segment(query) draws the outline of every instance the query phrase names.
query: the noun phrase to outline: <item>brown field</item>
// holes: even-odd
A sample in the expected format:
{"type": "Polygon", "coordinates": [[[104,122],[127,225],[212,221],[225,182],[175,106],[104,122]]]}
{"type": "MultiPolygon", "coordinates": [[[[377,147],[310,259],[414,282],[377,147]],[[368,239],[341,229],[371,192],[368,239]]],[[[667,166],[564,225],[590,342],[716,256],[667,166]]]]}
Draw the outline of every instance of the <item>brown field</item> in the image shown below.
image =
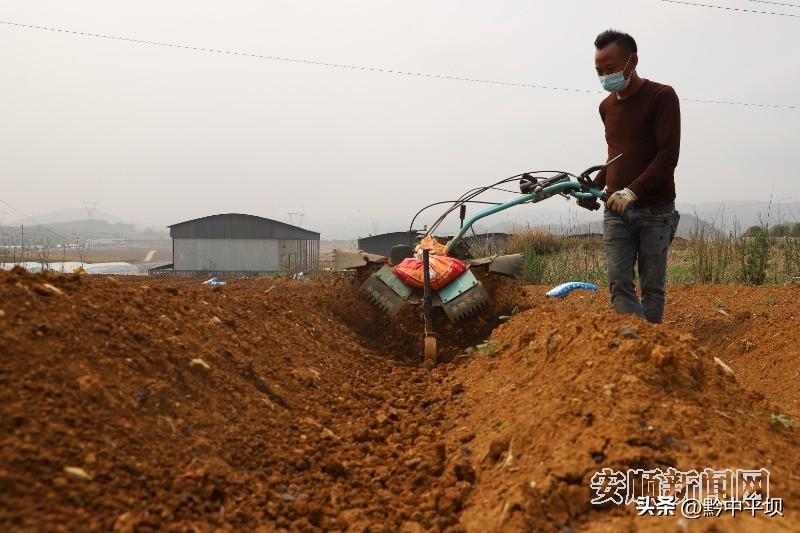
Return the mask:
{"type": "Polygon", "coordinates": [[[19,261],[27,261],[47,263],[52,263],[64,261],[80,261],[88,263],[116,262],[143,263],[151,251],[155,252],[148,262],[157,263],[172,262],[172,254],[171,241],[154,241],[150,243],[143,243],[139,242],[126,245],[116,245],[83,246],[76,248],[42,250],[28,249],[24,256],[6,252],[0,255],[0,263],[15,263],[19,261]]]}
{"type": "Polygon", "coordinates": [[[4,531],[405,531],[800,531],[800,450],[795,422],[800,419],[800,286],[767,287],[671,285],[665,325],[656,326],[610,313],[607,293],[574,292],[561,301],[546,300],[543,286],[500,285],[493,308],[460,328],[436,323],[444,362],[429,372],[418,367],[421,323],[413,312],[389,323],[360,299],[348,281],[333,277],[304,282],[261,279],[231,279],[224,289],[199,285],[199,279],[118,278],[0,271],[0,528],[4,531]],[[601,468],[770,469],[770,495],[784,500],[784,517],[637,517],[633,507],[591,506],[590,478],[601,468]],[[509,321],[497,320],[515,307],[519,309],[509,321]]]}

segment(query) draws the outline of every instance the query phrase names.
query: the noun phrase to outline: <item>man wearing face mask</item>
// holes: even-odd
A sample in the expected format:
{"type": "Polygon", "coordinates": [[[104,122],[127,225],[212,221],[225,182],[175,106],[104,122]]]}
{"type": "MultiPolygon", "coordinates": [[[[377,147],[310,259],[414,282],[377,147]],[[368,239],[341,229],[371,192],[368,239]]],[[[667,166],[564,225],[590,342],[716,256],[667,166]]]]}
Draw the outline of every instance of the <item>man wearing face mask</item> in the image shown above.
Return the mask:
{"type": "Polygon", "coordinates": [[[609,29],[595,39],[595,65],[601,84],[611,94],[602,101],[599,108],[608,147],[608,161],[623,154],[595,178],[595,184],[609,195],[604,213],[604,247],[612,304],[618,314],[634,314],[654,323],[660,323],[663,319],[668,248],[676,231],[679,216],[675,209],[674,173],[679,157],[680,135],[680,111],[678,98],[672,87],[638,77],[638,46],[631,35],[609,29]],[[641,299],[636,293],[634,268],[638,265],[641,299]]]}

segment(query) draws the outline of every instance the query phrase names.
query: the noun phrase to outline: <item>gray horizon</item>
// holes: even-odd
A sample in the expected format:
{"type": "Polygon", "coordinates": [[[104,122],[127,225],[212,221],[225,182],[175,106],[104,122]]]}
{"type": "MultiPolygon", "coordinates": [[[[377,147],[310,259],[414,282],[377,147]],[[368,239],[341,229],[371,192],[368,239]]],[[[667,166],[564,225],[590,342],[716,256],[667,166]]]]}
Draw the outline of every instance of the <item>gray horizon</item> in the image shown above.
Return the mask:
{"type": "MultiPolygon", "coordinates": [[[[632,33],[640,45],[640,76],[672,85],[681,97],[795,106],[800,78],[796,19],[630,0],[609,5],[586,1],[566,3],[514,1],[494,5],[475,1],[407,2],[238,2],[234,5],[199,1],[106,3],[95,0],[67,4],[50,0],[5,6],[1,18],[13,22],[209,48],[426,73],[573,88],[585,93],[464,82],[292,63],[139,44],[0,25],[0,43],[7,52],[0,78],[6,93],[0,105],[6,126],[2,130],[3,200],[29,216],[97,201],[98,208],[132,222],[158,227],[215,213],[242,212],[285,221],[303,212],[303,226],[322,232],[336,224],[363,235],[392,220],[408,219],[421,205],[458,196],[465,190],[525,171],[545,168],[578,171],[604,160],[605,144],[597,107],[602,98],[592,64],[594,35],[611,26],[632,33]]],[[[679,203],[697,204],[722,200],[797,200],[800,190],[797,180],[800,110],[682,101],[682,153],[676,176],[679,203]]],[[[575,209],[554,198],[543,206],[566,217],[575,209]]],[[[20,216],[0,204],[6,221],[20,216]]],[[[513,217],[537,216],[528,206],[513,217]]]]}

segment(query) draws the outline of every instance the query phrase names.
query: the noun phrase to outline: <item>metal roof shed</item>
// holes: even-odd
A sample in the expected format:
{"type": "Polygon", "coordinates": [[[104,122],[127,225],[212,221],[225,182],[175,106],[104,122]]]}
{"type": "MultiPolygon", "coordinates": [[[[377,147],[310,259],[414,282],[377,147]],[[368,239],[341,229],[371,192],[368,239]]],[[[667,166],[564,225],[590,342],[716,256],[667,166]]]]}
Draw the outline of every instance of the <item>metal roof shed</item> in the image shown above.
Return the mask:
{"type": "Polygon", "coordinates": [[[417,239],[418,231],[400,231],[368,236],[358,239],[358,250],[378,255],[390,256],[392,247],[396,245],[414,245],[417,239]]]}
{"type": "Polygon", "coordinates": [[[173,240],[173,254],[174,272],[180,274],[203,274],[254,275],[278,272],[294,272],[314,270],[319,266],[319,233],[269,219],[252,215],[231,213],[208,216],[170,225],[170,235],[173,240]]]}

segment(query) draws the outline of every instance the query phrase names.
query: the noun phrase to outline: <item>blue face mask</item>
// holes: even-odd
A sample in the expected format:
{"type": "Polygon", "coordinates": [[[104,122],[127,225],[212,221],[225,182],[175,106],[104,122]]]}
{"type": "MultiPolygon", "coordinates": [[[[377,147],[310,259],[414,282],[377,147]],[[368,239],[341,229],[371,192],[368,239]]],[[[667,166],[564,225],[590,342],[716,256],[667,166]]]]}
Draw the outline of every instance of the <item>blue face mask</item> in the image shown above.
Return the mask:
{"type": "Polygon", "coordinates": [[[628,86],[630,82],[630,76],[626,79],[624,76],[624,72],[628,65],[632,56],[629,56],[628,60],[622,70],[616,73],[599,77],[600,83],[605,90],[611,92],[617,92],[624,91],[628,86]]]}

